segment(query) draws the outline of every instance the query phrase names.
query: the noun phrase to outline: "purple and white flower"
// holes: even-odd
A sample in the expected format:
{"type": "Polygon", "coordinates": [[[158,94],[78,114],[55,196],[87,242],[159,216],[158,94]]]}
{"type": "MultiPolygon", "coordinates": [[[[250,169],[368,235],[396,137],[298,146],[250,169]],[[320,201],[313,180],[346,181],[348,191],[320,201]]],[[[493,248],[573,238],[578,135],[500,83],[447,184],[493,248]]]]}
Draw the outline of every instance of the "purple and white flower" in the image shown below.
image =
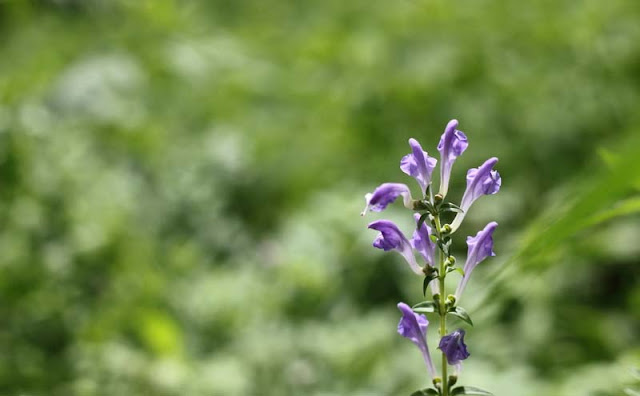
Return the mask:
{"type": "Polygon", "coordinates": [[[385,251],[394,250],[398,251],[405,259],[411,268],[413,272],[419,275],[424,275],[423,268],[417,263],[410,243],[404,235],[393,222],[386,220],[378,220],[369,224],[367,228],[379,231],[380,233],[374,241],[373,246],[385,251]]]}
{"type": "Polygon", "coordinates": [[[471,205],[482,195],[491,195],[497,193],[501,186],[501,178],[499,173],[493,168],[498,161],[494,156],[483,163],[480,167],[470,169],[467,173],[467,186],[460,205],[462,212],[457,214],[451,225],[452,232],[458,229],[471,205]]]}
{"type": "Polygon", "coordinates": [[[422,354],[429,373],[432,378],[436,378],[435,369],[431,359],[426,339],[429,322],[424,315],[415,313],[407,304],[401,302],[397,304],[397,306],[403,315],[398,324],[397,329],[399,334],[413,342],[420,350],[422,354]]]}
{"type": "Polygon", "coordinates": [[[458,121],[454,119],[449,121],[441,138],[437,148],[441,156],[440,181],[440,187],[439,192],[444,198],[448,191],[450,176],[453,164],[458,156],[459,156],[465,151],[468,146],[467,136],[463,132],[456,129],[458,125],[458,121]]]}
{"type": "Polygon", "coordinates": [[[365,196],[366,206],[361,215],[363,216],[370,210],[376,212],[381,212],[399,196],[403,196],[403,203],[406,208],[413,209],[412,204],[412,197],[409,188],[405,184],[397,183],[384,183],[376,188],[373,193],[367,193],[365,196]]]}
{"type": "Polygon", "coordinates": [[[432,173],[437,163],[436,159],[428,156],[427,152],[423,151],[421,146],[416,139],[411,138],[408,142],[413,152],[404,156],[401,161],[400,167],[403,172],[415,178],[420,185],[423,197],[426,197],[426,188],[430,185],[432,173]]]}
{"type": "Polygon", "coordinates": [[[498,225],[496,222],[490,222],[480,231],[474,237],[470,236],[467,237],[468,253],[466,261],[463,269],[464,275],[460,281],[455,294],[456,300],[459,300],[469,279],[474,268],[487,257],[496,255],[493,250],[493,234],[498,225]]]}

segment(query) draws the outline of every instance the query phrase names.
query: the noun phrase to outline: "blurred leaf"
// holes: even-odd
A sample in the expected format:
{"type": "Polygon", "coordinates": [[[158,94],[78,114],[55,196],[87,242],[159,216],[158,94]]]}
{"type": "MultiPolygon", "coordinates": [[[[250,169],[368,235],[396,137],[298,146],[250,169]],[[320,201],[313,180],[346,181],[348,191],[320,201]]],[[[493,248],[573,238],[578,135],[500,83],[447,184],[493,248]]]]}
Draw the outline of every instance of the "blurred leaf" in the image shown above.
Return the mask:
{"type": "Polygon", "coordinates": [[[437,390],[430,388],[424,388],[426,389],[419,390],[411,394],[411,396],[431,396],[440,394],[437,391],[437,390]]]}
{"type": "Polygon", "coordinates": [[[478,395],[493,396],[493,394],[487,391],[483,390],[479,388],[467,386],[462,386],[464,387],[457,387],[451,390],[450,396],[465,395],[478,395]]]}
{"type": "Polygon", "coordinates": [[[413,312],[424,313],[429,313],[436,312],[438,309],[438,305],[433,301],[423,301],[423,302],[416,304],[411,308],[415,311],[413,312]]]}
{"type": "Polygon", "coordinates": [[[450,267],[447,269],[447,273],[453,272],[455,271],[459,273],[460,273],[461,276],[464,276],[464,270],[462,268],[458,267],[450,267]]]}
{"type": "Polygon", "coordinates": [[[508,262],[518,262],[520,266],[543,268],[551,264],[551,261],[539,260],[543,257],[551,254],[567,240],[581,231],[607,219],[617,216],[637,212],[639,203],[636,197],[623,202],[626,196],[635,190],[634,179],[632,175],[640,174],[640,141],[638,133],[633,132],[620,148],[620,159],[609,169],[600,165],[582,174],[575,185],[568,194],[569,198],[560,205],[554,204],[552,208],[540,215],[526,231],[523,243],[520,248],[508,262]]]}
{"type": "Polygon", "coordinates": [[[595,226],[599,224],[617,217],[630,215],[640,213],[640,196],[636,196],[621,201],[615,204],[610,208],[596,214],[586,219],[584,226],[589,227],[595,226]]]}

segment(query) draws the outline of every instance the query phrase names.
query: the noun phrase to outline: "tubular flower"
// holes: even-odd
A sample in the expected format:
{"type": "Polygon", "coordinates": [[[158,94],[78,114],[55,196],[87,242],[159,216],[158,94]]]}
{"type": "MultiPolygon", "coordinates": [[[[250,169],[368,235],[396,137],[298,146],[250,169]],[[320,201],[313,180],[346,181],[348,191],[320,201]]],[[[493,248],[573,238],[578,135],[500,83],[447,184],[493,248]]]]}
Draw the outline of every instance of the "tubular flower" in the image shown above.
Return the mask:
{"type": "MultiPolygon", "coordinates": [[[[412,239],[410,241],[414,249],[420,253],[428,265],[432,267],[436,267],[435,254],[436,246],[430,238],[432,231],[430,227],[423,223],[420,227],[414,231],[412,239]]],[[[431,290],[433,294],[439,293],[439,287],[438,280],[434,279],[430,283],[431,290]]],[[[414,214],[414,219],[418,222],[420,218],[420,214],[414,214]]]]}
{"type": "Polygon", "coordinates": [[[468,145],[467,137],[463,132],[456,129],[458,125],[458,121],[456,119],[449,121],[441,138],[437,148],[441,156],[440,181],[440,188],[439,192],[444,198],[448,191],[449,180],[453,164],[458,156],[460,156],[466,149],[468,145]]]}
{"type": "Polygon", "coordinates": [[[498,158],[492,157],[483,163],[480,167],[470,169],[467,173],[467,186],[460,205],[462,212],[457,214],[451,225],[452,233],[459,227],[473,202],[483,195],[491,195],[497,193],[501,186],[501,177],[497,171],[493,170],[493,166],[498,162],[498,158]]]}
{"type": "MultiPolygon", "coordinates": [[[[430,227],[424,221],[421,226],[414,231],[413,236],[411,240],[412,245],[422,256],[429,266],[436,266],[435,259],[435,250],[436,246],[430,238],[432,231],[430,227]]],[[[414,219],[418,222],[421,216],[417,213],[414,214],[414,219]]]]}
{"type": "Polygon", "coordinates": [[[493,233],[498,225],[496,222],[489,222],[484,228],[484,229],[478,232],[475,237],[467,236],[468,253],[467,258],[463,269],[464,275],[460,281],[455,294],[457,300],[459,300],[464,289],[474,268],[487,257],[496,255],[493,251],[493,233]]]}
{"type": "Polygon", "coordinates": [[[411,245],[403,234],[394,223],[388,220],[379,220],[373,222],[368,225],[368,229],[373,229],[379,231],[380,233],[374,241],[373,246],[385,251],[394,250],[398,251],[405,259],[411,268],[413,272],[419,275],[424,275],[424,273],[421,266],[416,262],[411,245]]]}
{"type": "Polygon", "coordinates": [[[412,138],[408,141],[413,152],[404,156],[401,161],[400,166],[401,170],[406,174],[414,177],[419,184],[424,198],[425,197],[427,188],[431,182],[431,175],[437,163],[436,159],[428,156],[427,152],[423,151],[417,140],[412,138]]]}
{"type": "Polygon", "coordinates": [[[460,365],[461,361],[469,357],[470,355],[464,342],[465,330],[459,329],[441,338],[438,349],[442,350],[446,356],[449,365],[460,365]]]}
{"type": "Polygon", "coordinates": [[[427,330],[429,322],[425,316],[421,314],[416,314],[407,304],[400,302],[397,306],[403,315],[398,324],[397,329],[399,334],[413,342],[421,351],[430,376],[435,379],[435,369],[429,353],[428,346],[426,340],[427,330]]]}
{"type": "Polygon", "coordinates": [[[364,216],[369,210],[377,212],[381,212],[401,194],[403,197],[403,203],[406,208],[412,209],[412,197],[409,189],[405,184],[397,183],[384,183],[375,189],[373,193],[367,193],[365,196],[366,206],[361,215],[364,216]]]}

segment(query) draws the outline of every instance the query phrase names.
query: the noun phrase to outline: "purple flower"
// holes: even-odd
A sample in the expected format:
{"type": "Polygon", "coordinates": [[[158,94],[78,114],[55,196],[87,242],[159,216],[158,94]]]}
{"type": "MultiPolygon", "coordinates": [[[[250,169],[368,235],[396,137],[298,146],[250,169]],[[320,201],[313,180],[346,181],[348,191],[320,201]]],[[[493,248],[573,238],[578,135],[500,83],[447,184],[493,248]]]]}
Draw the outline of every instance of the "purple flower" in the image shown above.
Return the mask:
{"type": "Polygon", "coordinates": [[[474,268],[487,257],[496,255],[493,251],[493,240],[492,235],[498,225],[496,222],[489,222],[484,228],[484,229],[478,232],[475,237],[467,236],[468,253],[467,258],[463,269],[464,275],[460,281],[455,294],[458,301],[463,291],[474,268]]]}
{"type": "Polygon", "coordinates": [[[470,356],[470,355],[464,342],[465,330],[459,329],[441,338],[439,345],[439,349],[443,351],[447,358],[449,365],[459,365],[463,359],[464,360],[470,356]]]}
{"type": "MultiPolygon", "coordinates": [[[[436,266],[435,257],[435,245],[430,238],[432,231],[425,221],[420,227],[414,231],[412,239],[410,241],[414,249],[420,253],[428,265],[433,267],[436,266]]],[[[431,290],[433,294],[439,293],[439,288],[438,279],[434,279],[430,283],[431,290]]],[[[416,213],[413,218],[418,222],[421,215],[416,213]]]]}
{"type": "Polygon", "coordinates": [[[382,211],[399,196],[402,195],[403,197],[404,206],[412,210],[412,197],[409,189],[405,184],[395,183],[384,183],[375,189],[373,193],[365,194],[366,206],[361,215],[364,216],[369,210],[377,212],[382,211]]]}
{"type": "Polygon", "coordinates": [[[463,132],[456,129],[458,125],[458,121],[456,119],[449,121],[441,138],[437,148],[441,155],[440,184],[440,188],[439,192],[443,197],[447,195],[450,176],[452,167],[457,157],[461,155],[466,149],[468,145],[467,138],[463,132]]]}
{"type": "Polygon", "coordinates": [[[415,274],[424,275],[422,268],[418,264],[415,259],[411,245],[403,234],[394,223],[388,220],[379,220],[373,222],[368,225],[368,228],[379,231],[380,233],[374,241],[373,246],[385,251],[394,250],[398,251],[405,259],[415,274]]]}
{"type": "Polygon", "coordinates": [[[436,159],[428,156],[427,152],[423,151],[417,140],[412,138],[408,140],[413,152],[404,156],[401,161],[400,166],[401,170],[408,175],[413,176],[420,185],[424,198],[426,195],[426,190],[431,182],[431,175],[437,163],[436,159]]]}
{"type": "MultiPolygon", "coordinates": [[[[412,245],[422,256],[429,266],[435,266],[435,245],[430,238],[432,231],[430,227],[424,222],[419,228],[414,231],[413,236],[411,240],[412,245]]],[[[421,216],[420,214],[416,213],[414,215],[414,219],[418,222],[421,216]]]]}
{"type": "Polygon", "coordinates": [[[460,208],[462,209],[463,213],[458,213],[451,225],[452,233],[460,226],[465,215],[475,200],[477,200],[480,196],[494,194],[498,192],[501,186],[501,177],[497,171],[493,170],[493,166],[498,162],[497,158],[493,157],[484,162],[480,167],[470,169],[467,173],[467,186],[461,202],[460,208]]]}
{"type": "Polygon", "coordinates": [[[398,324],[397,330],[399,334],[413,342],[421,350],[428,371],[431,377],[435,379],[435,370],[429,352],[426,340],[427,330],[429,322],[424,315],[415,313],[407,304],[401,302],[397,304],[397,306],[403,315],[398,324]]]}

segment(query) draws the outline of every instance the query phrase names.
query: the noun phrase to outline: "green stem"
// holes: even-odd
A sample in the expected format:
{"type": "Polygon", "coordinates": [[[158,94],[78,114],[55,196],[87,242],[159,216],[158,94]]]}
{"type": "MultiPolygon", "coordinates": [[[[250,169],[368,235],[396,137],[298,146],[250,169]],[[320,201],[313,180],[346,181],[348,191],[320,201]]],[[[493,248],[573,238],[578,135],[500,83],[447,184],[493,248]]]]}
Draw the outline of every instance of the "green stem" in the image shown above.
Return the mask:
{"type": "MultiPolygon", "coordinates": [[[[445,303],[446,299],[445,280],[446,272],[444,262],[444,253],[439,248],[439,271],[440,305],[440,336],[443,337],[446,333],[446,310],[445,303]]],[[[442,355],[442,386],[443,396],[449,396],[447,368],[448,369],[446,356],[443,350],[442,355]]],[[[441,224],[439,215],[434,216],[436,232],[438,239],[441,239],[442,235],[441,224]]]]}

